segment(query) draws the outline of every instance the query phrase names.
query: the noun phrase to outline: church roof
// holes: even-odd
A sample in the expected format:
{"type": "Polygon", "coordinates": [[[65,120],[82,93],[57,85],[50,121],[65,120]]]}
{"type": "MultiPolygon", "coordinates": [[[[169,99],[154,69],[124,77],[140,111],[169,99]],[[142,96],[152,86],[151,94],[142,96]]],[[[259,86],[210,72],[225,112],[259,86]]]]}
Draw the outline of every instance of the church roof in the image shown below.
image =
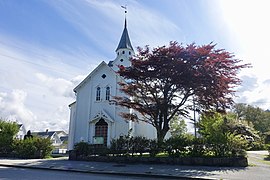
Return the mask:
{"type": "Polygon", "coordinates": [[[124,28],[120,41],[116,50],[116,51],[120,49],[125,48],[133,50],[133,47],[132,47],[130,39],[128,33],[126,20],[125,18],[125,23],[124,28]]]}

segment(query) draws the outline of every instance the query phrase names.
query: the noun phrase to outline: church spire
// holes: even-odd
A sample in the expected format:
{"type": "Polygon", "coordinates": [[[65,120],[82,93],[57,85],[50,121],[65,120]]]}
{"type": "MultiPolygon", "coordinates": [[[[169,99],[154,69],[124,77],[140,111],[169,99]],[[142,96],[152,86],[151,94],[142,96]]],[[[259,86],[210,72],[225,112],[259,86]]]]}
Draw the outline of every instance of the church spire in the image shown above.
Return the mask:
{"type": "MultiPolygon", "coordinates": [[[[130,39],[128,33],[127,27],[127,23],[126,16],[125,17],[124,29],[120,40],[120,41],[116,50],[117,52],[120,49],[129,49],[133,51],[133,47],[132,47],[130,39]]],[[[125,9],[125,14],[127,13],[126,8],[126,6],[120,6],[125,9]]]]}

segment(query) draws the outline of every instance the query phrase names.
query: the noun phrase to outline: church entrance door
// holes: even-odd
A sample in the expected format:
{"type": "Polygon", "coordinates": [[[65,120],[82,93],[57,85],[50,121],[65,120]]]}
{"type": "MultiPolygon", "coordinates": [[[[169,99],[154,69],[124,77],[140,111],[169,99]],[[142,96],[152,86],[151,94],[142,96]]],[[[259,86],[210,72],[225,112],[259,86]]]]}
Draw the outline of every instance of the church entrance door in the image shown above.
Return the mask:
{"type": "Polygon", "coordinates": [[[102,137],[103,139],[103,145],[107,146],[107,141],[108,129],[108,125],[102,117],[95,125],[95,137],[102,137]]]}

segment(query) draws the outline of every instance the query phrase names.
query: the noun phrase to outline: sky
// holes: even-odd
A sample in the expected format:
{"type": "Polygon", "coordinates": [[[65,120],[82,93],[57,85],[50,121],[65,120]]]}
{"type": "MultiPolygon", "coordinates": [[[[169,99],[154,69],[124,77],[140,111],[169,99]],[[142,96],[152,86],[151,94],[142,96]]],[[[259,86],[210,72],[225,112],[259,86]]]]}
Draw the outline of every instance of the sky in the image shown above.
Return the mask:
{"type": "Polygon", "coordinates": [[[266,0],[148,0],[141,1],[137,0],[22,0],[0,0],[0,117],[4,119],[13,120],[24,124],[27,130],[37,131],[54,130],[61,130],[68,131],[69,119],[69,109],[68,105],[75,101],[74,88],[102,61],[108,62],[116,57],[115,50],[118,44],[123,30],[125,14],[121,6],[126,5],[128,10],[127,17],[129,34],[133,47],[148,45],[154,47],[166,45],[171,41],[177,41],[184,44],[196,43],[198,45],[204,45],[212,42],[216,44],[216,48],[224,49],[234,54],[236,58],[243,60],[243,63],[251,63],[252,68],[242,70],[239,75],[243,82],[236,92],[235,103],[247,103],[265,109],[270,109],[270,72],[269,67],[270,55],[269,51],[270,33],[270,1],[266,0]]]}

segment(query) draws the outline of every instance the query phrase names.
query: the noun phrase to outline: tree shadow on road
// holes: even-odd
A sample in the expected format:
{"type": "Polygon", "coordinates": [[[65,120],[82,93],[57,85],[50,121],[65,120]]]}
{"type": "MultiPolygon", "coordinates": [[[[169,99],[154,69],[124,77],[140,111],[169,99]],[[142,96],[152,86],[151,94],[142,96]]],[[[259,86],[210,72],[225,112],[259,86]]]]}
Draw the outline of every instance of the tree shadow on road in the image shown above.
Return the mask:
{"type": "Polygon", "coordinates": [[[265,161],[270,161],[270,155],[269,155],[265,157],[264,158],[265,161]]]}

